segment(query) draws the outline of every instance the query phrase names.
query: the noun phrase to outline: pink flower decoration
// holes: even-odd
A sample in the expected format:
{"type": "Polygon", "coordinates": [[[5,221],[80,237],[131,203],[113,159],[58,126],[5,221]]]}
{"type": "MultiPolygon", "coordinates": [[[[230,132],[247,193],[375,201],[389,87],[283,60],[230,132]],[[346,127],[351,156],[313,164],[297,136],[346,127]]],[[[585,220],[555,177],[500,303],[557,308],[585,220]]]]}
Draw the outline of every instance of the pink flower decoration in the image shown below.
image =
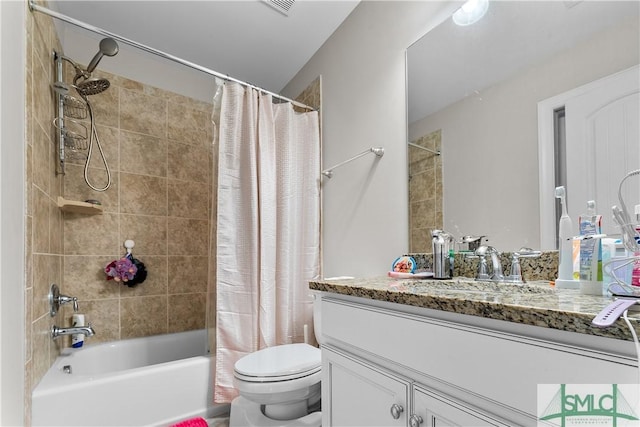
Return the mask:
{"type": "Polygon", "coordinates": [[[137,271],[137,268],[129,258],[125,257],[118,260],[114,260],[105,267],[105,272],[107,276],[107,280],[113,280],[117,282],[126,282],[133,279],[137,271]]]}

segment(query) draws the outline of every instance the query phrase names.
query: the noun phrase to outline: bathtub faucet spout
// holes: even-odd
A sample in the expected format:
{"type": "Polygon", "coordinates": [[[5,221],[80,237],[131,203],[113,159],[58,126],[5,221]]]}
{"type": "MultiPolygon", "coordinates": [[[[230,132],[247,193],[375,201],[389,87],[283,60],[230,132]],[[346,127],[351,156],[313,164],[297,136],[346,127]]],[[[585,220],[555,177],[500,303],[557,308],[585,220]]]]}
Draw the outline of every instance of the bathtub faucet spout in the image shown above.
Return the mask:
{"type": "Polygon", "coordinates": [[[65,335],[82,334],[88,337],[96,334],[90,323],[86,326],[76,327],[63,328],[53,325],[51,329],[51,336],[54,340],[60,336],[65,335]]]}

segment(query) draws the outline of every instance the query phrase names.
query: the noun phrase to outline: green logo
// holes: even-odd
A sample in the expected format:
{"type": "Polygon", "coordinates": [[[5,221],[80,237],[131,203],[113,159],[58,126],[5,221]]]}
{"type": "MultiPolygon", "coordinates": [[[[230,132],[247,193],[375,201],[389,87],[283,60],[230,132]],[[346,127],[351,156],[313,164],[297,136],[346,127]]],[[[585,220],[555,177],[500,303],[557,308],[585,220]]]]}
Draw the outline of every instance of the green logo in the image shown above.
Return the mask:
{"type": "MultiPolygon", "coordinates": [[[[556,390],[546,407],[543,408],[539,416],[540,425],[547,425],[565,427],[583,425],[597,426],[601,427],[606,426],[620,427],[625,426],[638,426],[637,405],[637,393],[632,400],[633,406],[625,397],[617,384],[607,385],[572,385],[568,388],[566,384],[555,385],[556,390]]],[[[538,391],[540,400],[541,389],[539,385],[538,391]]],[[[633,385],[629,387],[635,387],[637,392],[638,385],[633,385]]]]}

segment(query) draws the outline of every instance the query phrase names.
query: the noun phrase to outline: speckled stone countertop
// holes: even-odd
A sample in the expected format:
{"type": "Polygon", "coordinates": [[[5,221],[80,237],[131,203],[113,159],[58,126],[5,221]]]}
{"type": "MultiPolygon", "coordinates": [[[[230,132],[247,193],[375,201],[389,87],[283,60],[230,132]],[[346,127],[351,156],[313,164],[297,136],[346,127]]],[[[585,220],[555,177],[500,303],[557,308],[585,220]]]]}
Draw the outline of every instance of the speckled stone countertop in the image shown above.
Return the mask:
{"type": "MultiPolygon", "coordinates": [[[[504,283],[478,282],[462,277],[449,280],[435,280],[397,279],[386,277],[375,277],[371,278],[340,279],[329,279],[309,282],[310,288],[315,290],[359,297],[493,319],[617,339],[633,340],[632,334],[622,318],[607,328],[598,328],[591,325],[592,319],[613,300],[609,297],[601,296],[582,295],[579,290],[555,289],[546,281],[528,282],[521,285],[504,283]]],[[[640,336],[640,312],[629,311],[628,318],[640,336]]]]}

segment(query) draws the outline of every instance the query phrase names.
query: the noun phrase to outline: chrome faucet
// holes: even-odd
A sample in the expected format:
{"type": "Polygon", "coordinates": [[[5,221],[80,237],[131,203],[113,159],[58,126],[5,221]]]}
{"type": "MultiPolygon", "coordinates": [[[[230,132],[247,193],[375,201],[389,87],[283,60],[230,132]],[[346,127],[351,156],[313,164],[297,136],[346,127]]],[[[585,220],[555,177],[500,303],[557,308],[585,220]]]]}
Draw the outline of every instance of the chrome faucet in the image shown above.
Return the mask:
{"type": "Polygon", "coordinates": [[[51,337],[54,339],[64,335],[82,334],[88,337],[95,335],[95,332],[90,323],[86,326],[64,328],[53,325],[51,329],[51,337]]]}
{"type": "Polygon", "coordinates": [[[493,246],[485,246],[483,245],[478,248],[475,253],[480,259],[478,270],[477,280],[491,281],[498,282],[503,281],[504,277],[500,258],[500,254],[493,246]],[[492,268],[492,272],[489,277],[487,270],[486,256],[490,256],[492,268]]]}

